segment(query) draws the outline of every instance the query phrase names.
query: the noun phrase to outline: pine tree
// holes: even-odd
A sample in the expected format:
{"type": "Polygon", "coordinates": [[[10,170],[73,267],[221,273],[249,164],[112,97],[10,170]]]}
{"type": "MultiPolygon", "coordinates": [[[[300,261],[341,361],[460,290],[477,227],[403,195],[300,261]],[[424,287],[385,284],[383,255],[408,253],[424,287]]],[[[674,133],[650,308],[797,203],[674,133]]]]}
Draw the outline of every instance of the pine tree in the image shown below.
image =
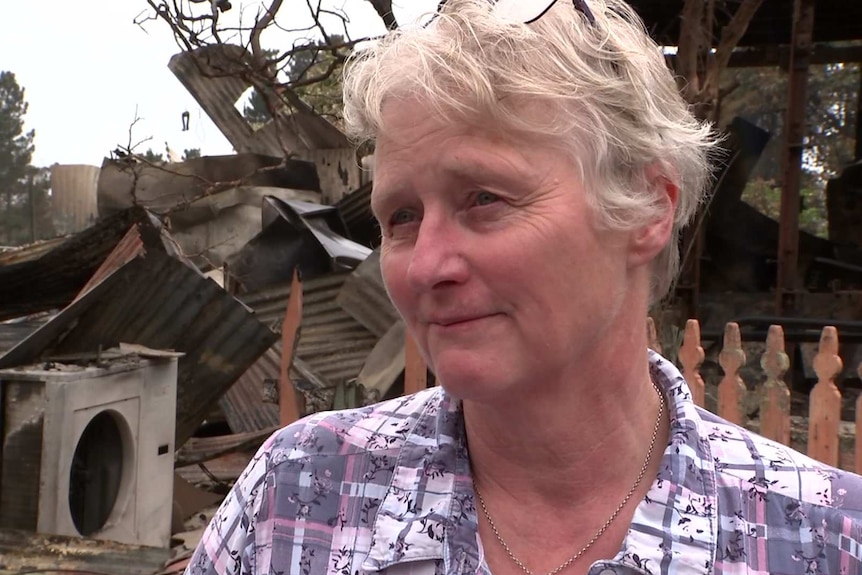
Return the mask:
{"type": "Polygon", "coordinates": [[[29,232],[29,221],[26,217],[29,199],[29,189],[27,184],[32,172],[30,164],[34,147],[33,142],[35,134],[34,130],[24,133],[24,116],[28,109],[24,89],[19,85],[13,72],[3,71],[0,74],[0,196],[2,200],[0,207],[0,224],[2,243],[15,244],[27,241],[25,230],[29,232]]]}
{"type": "MultiPolygon", "coordinates": [[[[316,112],[335,124],[340,125],[342,103],[342,87],[341,60],[337,60],[329,47],[342,45],[345,40],[342,35],[331,35],[326,41],[319,41],[316,45],[311,45],[307,49],[299,51],[290,58],[285,69],[287,84],[316,112]]],[[[272,118],[265,101],[257,90],[251,90],[241,113],[256,129],[265,124],[272,118]]],[[[280,56],[277,50],[265,50],[266,57],[275,60],[280,56]]],[[[345,48],[337,48],[341,58],[345,57],[349,51],[345,48]]]]}

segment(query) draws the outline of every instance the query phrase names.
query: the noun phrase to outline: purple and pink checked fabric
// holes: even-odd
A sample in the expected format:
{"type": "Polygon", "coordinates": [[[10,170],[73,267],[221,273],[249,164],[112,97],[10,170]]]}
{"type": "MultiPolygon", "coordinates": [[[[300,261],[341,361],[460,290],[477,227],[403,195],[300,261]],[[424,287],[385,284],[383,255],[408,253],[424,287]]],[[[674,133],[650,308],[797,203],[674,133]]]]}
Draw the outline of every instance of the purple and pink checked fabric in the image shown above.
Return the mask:
{"type": "MultiPolygon", "coordinates": [[[[477,536],[477,519],[460,403],[437,388],[360,409],[316,414],[276,432],[259,450],[210,524],[186,571],[187,575],[365,575],[490,575],[477,536]]],[[[635,574],[862,575],[862,477],[831,468],[729,423],[695,406],[683,377],[671,363],[655,353],[650,356],[652,375],[665,392],[671,412],[671,432],[659,475],[637,509],[622,549],[614,559],[593,564],[589,575],[631,575],[635,574]]]]}

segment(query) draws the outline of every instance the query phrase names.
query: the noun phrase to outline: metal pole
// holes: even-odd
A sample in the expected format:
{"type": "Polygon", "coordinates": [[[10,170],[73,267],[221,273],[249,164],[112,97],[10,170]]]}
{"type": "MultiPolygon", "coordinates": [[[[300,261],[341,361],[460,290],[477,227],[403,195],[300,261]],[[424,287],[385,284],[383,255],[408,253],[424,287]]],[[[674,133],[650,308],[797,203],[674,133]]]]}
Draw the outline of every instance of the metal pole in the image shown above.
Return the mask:
{"type": "MultiPolygon", "coordinates": [[[[680,251],[682,258],[679,283],[676,291],[681,297],[680,302],[683,307],[683,317],[687,319],[699,319],[699,311],[701,284],[701,260],[704,248],[704,240],[707,214],[700,208],[692,223],[683,231],[680,251]]],[[[696,72],[701,83],[705,77],[708,61],[712,58],[713,36],[715,17],[715,0],[709,0],[701,24],[705,35],[704,42],[697,48],[701,53],[698,59],[700,63],[696,72]]],[[[702,108],[704,115],[711,114],[717,121],[717,110],[718,100],[702,108]]]]}
{"type": "Polygon", "coordinates": [[[805,115],[808,74],[812,45],[815,0],[795,0],[794,7],[793,32],[789,73],[788,105],[785,126],[785,139],[782,154],[783,187],[781,203],[776,307],[778,315],[793,311],[796,306],[796,297],[799,286],[798,276],[800,191],[804,145],[806,132],[805,115]]]}
{"type": "Polygon", "coordinates": [[[31,172],[28,179],[28,188],[30,213],[31,235],[31,243],[35,243],[37,238],[36,225],[36,207],[34,187],[34,176],[31,172]]]}
{"type": "Polygon", "coordinates": [[[856,125],[855,140],[855,152],[854,159],[858,159],[862,158],[862,66],[860,66],[860,80],[859,91],[857,95],[856,125]]]}
{"type": "Polygon", "coordinates": [[[15,245],[14,237],[12,232],[13,226],[12,199],[13,193],[12,191],[6,191],[6,203],[5,208],[6,224],[5,243],[10,246],[15,245]]]}

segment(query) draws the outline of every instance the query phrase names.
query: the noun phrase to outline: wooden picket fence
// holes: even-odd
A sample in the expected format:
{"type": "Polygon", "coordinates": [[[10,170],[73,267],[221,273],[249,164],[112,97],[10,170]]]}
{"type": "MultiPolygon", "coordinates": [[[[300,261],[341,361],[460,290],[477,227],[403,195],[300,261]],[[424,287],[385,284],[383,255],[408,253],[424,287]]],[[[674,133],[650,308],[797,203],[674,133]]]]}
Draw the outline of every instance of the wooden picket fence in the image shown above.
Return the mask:
{"type": "MultiPolygon", "coordinates": [[[[835,327],[828,326],[823,329],[813,367],[818,379],[809,396],[807,455],[834,467],[840,466],[842,396],[835,380],[843,370],[843,363],[838,354],[839,348],[838,333],[835,327]]],[[[791,446],[791,394],[783,378],[789,367],[789,358],[785,350],[784,332],[781,326],[773,325],[769,328],[760,364],[767,378],[758,391],[761,395],[759,410],[759,434],[785,445],[791,446]]],[[[738,323],[726,323],[719,362],[724,374],[717,388],[717,415],[743,427],[747,422],[745,407],[749,391],[739,372],[746,362],[738,323]]],[[[281,399],[280,422],[285,425],[297,420],[304,411],[304,405],[290,378],[289,367],[294,361],[295,347],[302,316],[301,286],[299,277],[295,272],[282,331],[282,367],[277,392],[281,399]]],[[[699,322],[688,320],[678,358],[696,404],[705,408],[705,384],[699,370],[706,356],[701,343],[699,322]]],[[[427,367],[409,333],[405,343],[405,365],[404,394],[411,394],[427,387],[427,367]]],[[[862,475],[862,443],[853,432],[853,462],[843,465],[862,475]]],[[[647,323],[650,348],[662,352],[652,318],[647,323]]],[[[862,394],[855,404],[855,429],[862,429],[862,394]]],[[[862,378],[862,363],[856,369],[862,378]]]]}
{"type": "MultiPolygon", "coordinates": [[[[835,382],[844,367],[838,352],[840,346],[836,327],[826,326],[822,331],[817,354],[813,366],[818,379],[809,396],[807,455],[834,467],[839,466],[842,395],[835,382]]],[[[767,377],[761,390],[759,434],[786,445],[791,445],[790,393],[783,378],[789,366],[789,359],[785,349],[784,333],[781,326],[771,325],[766,340],[766,350],[761,358],[760,364],[767,377]]],[[[719,363],[725,373],[718,385],[717,415],[741,426],[746,424],[745,405],[749,390],[738,373],[746,362],[738,323],[726,323],[719,363]]],[[[701,343],[699,322],[688,319],[678,356],[683,374],[691,389],[695,404],[705,407],[705,384],[699,370],[705,356],[701,343]]],[[[855,438],[855,473],[862,473],[862,442],[855,438]]],[[[651,348],[661,353],[654,323],[650,319],[648,325],[651,348]]],[[[862,426],[862,394],[855,405],[856,430],[862,426]]],[[[862,363],[856,369],[862,378],[862,363]]]]}

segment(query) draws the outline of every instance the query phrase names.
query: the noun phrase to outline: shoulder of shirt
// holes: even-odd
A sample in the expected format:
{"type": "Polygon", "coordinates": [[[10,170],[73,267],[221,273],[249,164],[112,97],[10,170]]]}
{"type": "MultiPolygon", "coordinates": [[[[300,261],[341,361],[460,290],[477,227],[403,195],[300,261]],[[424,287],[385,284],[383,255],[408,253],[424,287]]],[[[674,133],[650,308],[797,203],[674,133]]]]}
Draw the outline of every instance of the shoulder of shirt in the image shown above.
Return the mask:
{"type": "Polygon", "coordinates": [[[862,521],[862,476],[824,464],[786,446],[731,423],[701,408],[697,408],[715,464],[716,476],[719,484],[733,483],[761,493],[774,493],[805,503],[828,508],[838,508],[858,521],[862,521]]]}
{"type": "Polygon", "coordinates": [[[417,425],[424,415],[433,416],[445,397],[442,389],[438,387],[359,408],[346,410],[319,412],[306,417],[275,432],[263,445],[259,453],[267,455],[273,464],[291,460],[331,456],[340,456],[398,450],[409,440],[414,438],[417,425]]]}

